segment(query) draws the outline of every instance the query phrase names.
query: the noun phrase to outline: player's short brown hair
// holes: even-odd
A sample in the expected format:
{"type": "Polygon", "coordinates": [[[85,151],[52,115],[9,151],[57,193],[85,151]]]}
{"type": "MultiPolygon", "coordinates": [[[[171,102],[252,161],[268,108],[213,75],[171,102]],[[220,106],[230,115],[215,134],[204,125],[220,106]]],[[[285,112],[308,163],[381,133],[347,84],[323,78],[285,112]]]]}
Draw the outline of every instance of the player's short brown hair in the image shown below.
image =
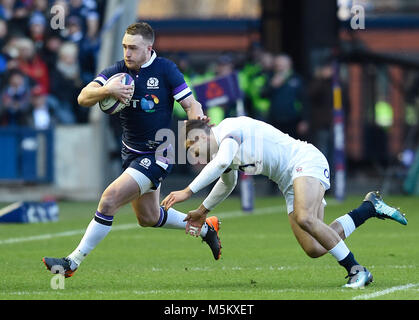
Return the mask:
{"type": "Polygon", "coordinates": [[[210,132],[210,126],[209,126],[207,121],[203,120],[198,120],[192,119],[194,120],[187,120],[185,121],[186,133],[185,131],[186,137],[186,148],[188,148],[195,142],[193,141],[188,139],[190,131],[195,130],[195,129],[202,130],[206,133],[204,134],[209,134],[210,132]]]}
{"type": "Polygon", "coordinates": [[[137,22],[128,26],[126,30],[126,33],[130,35],[140,35],[142,36],[144,40],[148,41],[153,44],[155,39],[154,31],[150,25],[148,23],[144,22],[137,22]]]}
{"type": "Polygon", "coordinates": [[[187,120],[186,123],[186,136],[188,136],[189,132],[194,129],[199,129],[204,130],[207,135],[210,131],[210,127],[207,122],[208,121],[202,120],[198,120],[195,119],[191,120],[187,120]]]}

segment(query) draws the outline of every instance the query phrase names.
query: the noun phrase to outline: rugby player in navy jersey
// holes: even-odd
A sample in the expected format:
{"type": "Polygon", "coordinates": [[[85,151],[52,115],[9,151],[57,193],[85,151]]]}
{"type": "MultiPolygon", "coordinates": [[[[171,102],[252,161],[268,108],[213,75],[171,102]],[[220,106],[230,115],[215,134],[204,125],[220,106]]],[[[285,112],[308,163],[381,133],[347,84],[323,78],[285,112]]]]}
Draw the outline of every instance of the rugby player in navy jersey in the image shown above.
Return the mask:
{"type": "MultiPolygon", "coordinates": [[[[158,130],[170,127],[174,100],[178,101],[187,113],[188,119],[206,119],[200,103],[195,99],[182,74],[172,61],[158,56],[152,47],[154,42],[154,32],[150,25],[144,22],[131,24],[127,29],[122,40],[124,59],[105,69],[80,92],[77,103],[85,107],[92,107],[105,98],[112,96],[124,103],[131,101],[129,105],[119,113],[120,121],[123,129],[122,144],[123,173],[104,190],[95,214],[77,248],[64,258],[50,258],[46,257],[42,259],[48,270],[64,273],[65,277],[72,276],[86,256],[104,239],[111,229],[114,216],[120,207],[130,202],[140,225],[144,227],[160,227],[186,229],[185,214],[172,208],[166,211],[159,205],[160,183],[169,173],[173,164],[165,158],[156,155],[156,151],[161,142],[154,140],[158,130]],[[117,73],[129,73],[135,81],[135,89],[121,83],[121,77],[116,77],[107,83],[107,80],[117,73]]],[[[221,244],[218,236],[219,220],[214,216],[208,218],[201,232],[202,239],[209,245],[216,260],[221,256],[221,244]]]]}

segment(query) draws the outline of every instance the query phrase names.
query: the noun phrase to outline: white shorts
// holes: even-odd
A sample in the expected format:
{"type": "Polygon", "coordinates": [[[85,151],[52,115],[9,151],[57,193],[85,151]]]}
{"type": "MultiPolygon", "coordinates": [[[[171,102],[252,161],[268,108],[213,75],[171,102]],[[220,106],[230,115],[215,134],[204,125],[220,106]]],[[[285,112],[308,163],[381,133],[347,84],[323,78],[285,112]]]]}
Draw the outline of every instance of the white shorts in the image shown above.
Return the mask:
{"type": "MultiPolygon", "coordinates": [[[[292,185],[288,190],[284,192],[285,202],[286,200],[287,213],[289,214],[293,212],[294,210],[294,191],[292,185]]],[[[323,197],[322,202],[325,207],[327,204],[327,203],[323,197]]]]}
{"type": "MultiPolygon", "coordinates": [[[[320,181],[327,191],[330,187],[330,169],[327,160],[321,152],[317,148],[310,146],[309,148],[305,149],[303,155],[295,162],[293,166],[288,169],[284,177],[281,179],[283,187],[279,186],[285,198],[288,214],[294,211],[294,197],[293,182],[297,177],[308,176],[316,178],[320,181]],[[286,180],[286,186],[283,185],[286,180]]],[[[326,202],[323,198],[322,203],[326,206],[326,202]]]]}

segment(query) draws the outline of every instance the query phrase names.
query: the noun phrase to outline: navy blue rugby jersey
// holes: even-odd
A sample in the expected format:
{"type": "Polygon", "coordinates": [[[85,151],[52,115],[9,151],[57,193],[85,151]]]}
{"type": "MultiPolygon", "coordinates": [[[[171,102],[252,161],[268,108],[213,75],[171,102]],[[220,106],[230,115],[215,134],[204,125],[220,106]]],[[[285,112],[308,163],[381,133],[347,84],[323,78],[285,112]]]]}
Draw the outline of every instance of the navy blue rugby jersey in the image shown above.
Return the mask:
{"type": "Polygon", "coordinates": [[[193,93],[187,85],[182,74],[177,67],[175,63],[165,58],[157,57],[155,51],[152,51],[151,59],[141,67],[140,71],[132,70],[128,69],[123,60],[119,61],[104,70],[93,80],[103,86],[107,80],[115,74],[123,72],[131,75],[135,82],[135,90],[129,106],[119,112],[120,121],[123,128],[122,141],[125,146],[132,151],[146,152],[155,150],[162,142],[155,141],[155,136],[157,131],[163,128],[170,128],[174,100],[179,102],[193,93]]]}

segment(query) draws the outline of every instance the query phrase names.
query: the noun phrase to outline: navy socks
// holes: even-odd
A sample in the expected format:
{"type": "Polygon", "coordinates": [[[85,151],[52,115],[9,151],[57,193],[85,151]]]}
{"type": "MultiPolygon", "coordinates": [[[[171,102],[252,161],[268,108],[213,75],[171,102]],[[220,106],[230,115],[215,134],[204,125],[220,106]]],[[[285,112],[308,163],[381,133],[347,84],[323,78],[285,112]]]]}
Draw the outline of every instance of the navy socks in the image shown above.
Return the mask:
{"type": "Polygon", "coordinates": [[[354,223],[356,228],[363,224],[366,220],[370,218],[375,216],[375,211],[374,207],[372,203],[368,201],[364,201],[361,205],[361,206],[356,209],[353,210],[349,213],[348,214],[352,219],[354,223]]]}

